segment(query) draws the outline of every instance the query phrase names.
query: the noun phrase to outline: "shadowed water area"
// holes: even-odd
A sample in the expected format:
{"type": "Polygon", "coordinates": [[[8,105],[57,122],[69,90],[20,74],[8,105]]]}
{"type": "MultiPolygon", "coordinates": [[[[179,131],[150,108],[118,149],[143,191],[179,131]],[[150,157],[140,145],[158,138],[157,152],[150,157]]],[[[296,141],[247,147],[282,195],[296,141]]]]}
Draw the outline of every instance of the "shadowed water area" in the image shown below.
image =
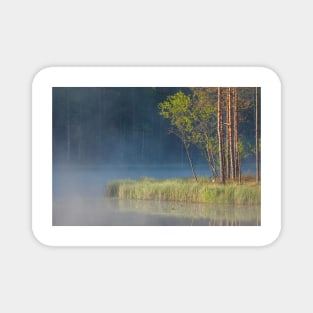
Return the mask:
{"type": "MultiPolygon", "coordinates": [[[[165,167],[116,166],[112,167],[108,166],[73,166],[69,167],[63,166],[55,166],[53,170],[53,226],[60,226],[256,226],[261,225],[261,211],[260,206],[210,204],[163,201],[145,200],[123,200],[105,197],[105,184],[110,180],[130,178],[135,179],[145,176],[157,178],[190,177],[190,171],[188,167],[177,166],[165,167]]],[[[206,167],[198,167],[198,175],[208,176],[206,167]]]]}

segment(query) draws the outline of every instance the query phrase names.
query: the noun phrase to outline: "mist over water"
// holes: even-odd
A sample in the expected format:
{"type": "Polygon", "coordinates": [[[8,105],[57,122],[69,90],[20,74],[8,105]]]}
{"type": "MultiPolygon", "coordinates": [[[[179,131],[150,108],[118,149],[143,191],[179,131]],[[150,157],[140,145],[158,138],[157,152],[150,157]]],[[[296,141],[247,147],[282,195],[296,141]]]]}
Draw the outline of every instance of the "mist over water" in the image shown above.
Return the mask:
{"type": "MultiPolygon", "coordinates": [[[[148,88],[134,87],[98,87],[92,88],[78,87],[54,87],[52,91],[53,129],[53,226],[70,225],[194,225],[260,225],[260,207],[209,205],[179,202],[120,200],[105,197],[105,186],[108,181],[119,179],[137,179],[141,177],[168,178],[193,177],[184,146],[179,136],[173,134],[173,126],[169,120],[160,115],[159,104],[178,92],[190,93],[190,88],[168,87],[148,88]]],[[[239,127],[239,136],[242,141],[250,144],[246,146],[251,150],[254,143],[254,107],[249,105],[255,100],[253,88],[242,88],[240,104],[245,108],[239,127]]],[[[190,144],[189,153],[198,176],[213,177],[204,155],[195,144],[190,144]]],[[[242,174],[255,175],[254,158],[242,160],[242,174]]],[[[214,87],[211,91],[213,103],[216,103],[214,87]]]]}
{"type": "MultiPolygon", "coordinates": [[[[215,205],[193,203],[139,200],[119,200],[105,197],[105,186],[107,181],[119,179],[137,179],[141,177],[167,178],[178,177],[190,177],[190,169],[186,166],[113,166],[106,165],[101,166],[70,166],[62,165],[53,167],[53,226],[110,226],[135,225],[168,226],[191,225],[196,226],[241,225],[260,225],[260,207],[215,205]]],[[[208,170],[206,166],[197,166],[197,173],[201,176],[208,176],[208,170]]],[[[247,167],[249,172],[252,167],[247,167]]]]}

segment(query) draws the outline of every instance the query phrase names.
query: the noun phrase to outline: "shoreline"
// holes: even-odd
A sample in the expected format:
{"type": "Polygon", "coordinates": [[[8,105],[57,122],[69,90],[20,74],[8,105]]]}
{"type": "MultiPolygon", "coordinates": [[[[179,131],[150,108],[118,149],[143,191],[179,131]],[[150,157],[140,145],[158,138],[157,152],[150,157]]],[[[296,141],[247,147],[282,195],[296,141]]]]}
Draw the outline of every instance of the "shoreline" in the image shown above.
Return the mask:
{"type": "Polygon", "coordinates": [[[233,182],[229,182],[223,185],[205,177],[199,177],[197,182],[192,178],[181,178],[159,179],[144,177],[137,179],[128,179],[111,181],[107,183],[105,192],[106,196],[126,200],[147,200],[166,201],[200,203],[223,204],[236,204],[259,205],[261,202],[261,185],[253,182],[253,176],[245,177],[244,175],[242,184],[237,184],[233,182]]]}

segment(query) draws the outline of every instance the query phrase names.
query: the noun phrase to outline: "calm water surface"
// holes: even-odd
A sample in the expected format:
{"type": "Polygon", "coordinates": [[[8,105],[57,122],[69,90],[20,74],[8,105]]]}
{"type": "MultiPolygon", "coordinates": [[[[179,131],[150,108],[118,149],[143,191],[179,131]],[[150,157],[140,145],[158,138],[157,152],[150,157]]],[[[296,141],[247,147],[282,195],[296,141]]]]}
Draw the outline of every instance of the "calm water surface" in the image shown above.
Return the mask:
{"type": "MultiPolygon", "coordinates": [[[[261,224],[261,217],[260,206],[247,206],[213,205],[193,203],[141,200],[120,200],[105,197],[105,185],[108,180],[130,178],[135,179],[143,176],[159,178],[182,177],[190,177],[190,172],[189,168],[177,167],[100,167],[74,167],[68,168],[63,166],[53,168],[53,226],[115,226],[132,225],[137,226],[141,225],[150,226],[184,226],[188,225],[199,226],[255,226],[261,224]]],[[[208,176],[206,166],[197,170],[199,175],[208,176]]]]}

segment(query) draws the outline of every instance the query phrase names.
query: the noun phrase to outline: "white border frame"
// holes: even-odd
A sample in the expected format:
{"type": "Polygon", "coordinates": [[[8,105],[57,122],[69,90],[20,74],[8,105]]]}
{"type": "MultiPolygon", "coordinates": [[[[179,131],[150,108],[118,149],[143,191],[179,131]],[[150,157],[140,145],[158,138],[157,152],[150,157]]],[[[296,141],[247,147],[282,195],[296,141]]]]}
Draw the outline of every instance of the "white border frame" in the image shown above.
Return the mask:
{"type": "Polygon", "coordinates": [[[52,246],[262,246],[270,244],[278,238],[281,228],[281,84],[279,78],[272,70],[262,67],[52,67],[41,70],[34,78],[32,88],[32,227],[34,235],[41,244],[52,246]],[[244,226],[240,227],[222,226],[217,227],[187,226],[52,226],[52,87],[124,87],[230,87],[261,87],[262,104],[261,109],[262,151],[261,226],[244,226]]]}

